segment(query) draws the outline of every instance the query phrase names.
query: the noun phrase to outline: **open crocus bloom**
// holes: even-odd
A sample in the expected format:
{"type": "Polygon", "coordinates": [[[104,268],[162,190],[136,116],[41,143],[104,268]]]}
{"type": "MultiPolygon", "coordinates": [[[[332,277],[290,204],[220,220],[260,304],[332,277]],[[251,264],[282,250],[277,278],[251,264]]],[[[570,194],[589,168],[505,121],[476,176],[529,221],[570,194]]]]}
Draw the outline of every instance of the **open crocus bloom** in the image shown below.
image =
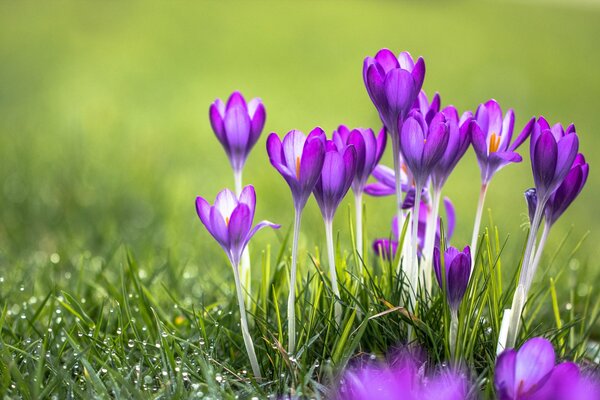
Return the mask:
{"type": "Polygon", "coordinates": [[[547,121],[541,116],[536,123],[531,136],[530,145],[530,152],[533,175],[538,198],[544,201],[560,186],[573,165],[578,152],[579,143],[575,128],[572,124],[565,131],[559,123],[550,127],[547,121]]]}
{"type": "Polygon", "coordinates": [[[353,145],[349,145],[339,150],[332,141],[327,141],[327,150],[325,154],[322,170],[319,178],[313,190],[315,197],[325,221],[331,222],[340,203],[348,191],[355,176],[356,166],[356,152],[353,145]]]}
{"type": "Polygon", "coordinates": [[[232,168],[237,172],[241,171],[245,163],[248,154],[259,138],[265,123],[266,117],[265,107],[259,98],[254,98],[247,104],[241,93],[236,91],[229,98],[226,105],[219,99],[215,100],[211,105],[209,109],[209,117],[213,131],[225,150],[230,161],[232,168]]]}
{"type": "Polygon", "coordinates": [[[238,264],[243,251],[254,234],[259,230],[268,226],[277,229],[279,225],[266,221],[262,221],[252,228],[256,202],[255,188],[250,185],[243,189],[238,199],[229,189],[225,189],[218,194],[212,207],[204,198],[198,196],[196,200],[196,211],[201,221],[209,232],[222,247],[234,266],[238,264]]]}
{"type": "Polygon", "coordinates": [[[536,337],[525,342],[518,351],[514,349],[505,350],[497,359],[494,383],[499,400],[544,400],[595,399],[599,397],[587,397],[598,395],[599,391],[598,383],[588,377],[580,376],[579,369],[576,363],[566,362],[555,365],[555,353],[551,343],[546,338],[536,337]]]}
{"type": "Polygon", "coordinates": [[[377,110],[383,123],[390,132],[396,132],[396,125],[399,118],[404,119],[412,107],[422,87],[425,74],[425,63],[421,57],[415,62],[409,52],[401,52],[397,58],[389,49],[382,49],[373,57],[368,57],[364,60],[363,69],[363,78],[368,93],[377,110]]]}
{"type": "Polygon", "coordinates": [[[483,104],[478,107],[475,117],[476,124],[473,128],[472,135],[472,143],[480,166],[482,182],[486,184],[490,181],[495,173],[503,167],[510,163],[521,162],[523,158],[515,151],[527,138],[531,133],[535,120],[532,118],[526,125],[522,131],[511,145],[511,141],[514,129],[515,117],[512,109],[509,110],[504,117],[501,109],[498,103],[492,99],[483,104]]]}
{"type": "Polygon", "coordinates": [[[386,146],[387,136],[383,128],[376,137],[372,129],[357,128],[350,131],[345,125],[340,125],[337,130],[333,132],[333,141],[340,152],[348,145],[353,145],[356,152],[356,172],[352,184],[352,190],[356,193],[362,193],[370,175],[376,167],[382,156],[386,146]]]}
{"type": "Polygon", "coordinates": [[[298,211],[303,209],[320,175],[324,161],[325,145],[325,135],[323,130],[317,127],[311,131],[308,137],[298,130],[289,131],[282,142],[276,134],[272,133],[267,140],[267,150],[271,164],[284,178],[291,189],[295,207],[298,211]]]}

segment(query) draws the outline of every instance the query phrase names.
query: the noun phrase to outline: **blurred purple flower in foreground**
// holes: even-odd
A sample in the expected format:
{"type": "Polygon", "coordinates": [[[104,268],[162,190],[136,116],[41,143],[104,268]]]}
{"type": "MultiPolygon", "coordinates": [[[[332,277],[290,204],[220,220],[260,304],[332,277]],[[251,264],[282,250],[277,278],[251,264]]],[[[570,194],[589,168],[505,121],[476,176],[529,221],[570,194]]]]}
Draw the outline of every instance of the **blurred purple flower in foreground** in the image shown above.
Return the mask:
{"type": "Polygon", "coordinates": [[[465,374],[446,368],[439,368],[435,373],[425,374],[425,363],[408,354],[404,354],[391,364],[380,362],[374,362],[358,367],[347,369],[343,376],[335,398],[339,400],[444,400],[464,400],[470,398],[471,385],[465,374]]]}
{"type": "Polygon", "coordinates": [[[584,400],[600,399],[600,386],[596,380],[580,373],[578,365],[571,362],[565,362],[555,365],[555,353],[551,343],[547,339],[536,337],[525,342],[518,351],[514,349],[509,349],[503,352],[497,359],[494,383],[499,400],[567,400],[571,399],[584,400]]]}
{"type": "Polygon", "coordinates": [[[211,105],[209,109],[209,116],[212,128],[215,134],[225,150],[232,167],[235,172],[240,172],[244,166],[247,156],[259,138],[265,123],[266,117],[265,107],[259,98],[254,98],[247,104],[241,93],[236,91],[232,93],[226,104],[220,99],[215,100],[211,105]]]}

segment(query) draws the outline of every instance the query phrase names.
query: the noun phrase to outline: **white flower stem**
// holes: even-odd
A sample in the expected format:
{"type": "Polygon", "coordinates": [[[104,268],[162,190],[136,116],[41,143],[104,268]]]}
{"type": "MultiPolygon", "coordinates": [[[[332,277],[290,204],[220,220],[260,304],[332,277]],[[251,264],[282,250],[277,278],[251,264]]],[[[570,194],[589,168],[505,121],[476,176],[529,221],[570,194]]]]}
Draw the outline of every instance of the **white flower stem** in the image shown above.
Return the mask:
{"type": "MultiPolygon", "coordinates": [[[[356,248],[359,256],[362,260],[363,254],[363,215],[362,192],[357,192],[359,193],[354,193],[355,201],[356,230],[356,248]]],[[[362,262],[359,261],[359,272],[362,280],[362,262]]]]}
{"type": "Polygon", "coordinates": [[[295,335],[296,333],[295,326],[295,294],[296,284],[297,266],[298,246],[301,218],[301,210],[296,209],[295,212],[294,228],[292,250],[292,256],[290,276],[289,285],[290,283],[288,302],[288,339],[289,341],[288,352],[291,356],[295,350],[296,339],[295,335]]]}
{"type": "Polygon", "coordinates": [[[456,354],[457,339],[458,323],[458,315],[457,310],[451,309],[450,312],[451,316],[451,320],[449,332],[449,341],[451,358],[454,359],[456,354]]]}
{"type": "MultiPolygon", "coordinates": [[[[482,183],[476,213],[474,225],[473,230],[470,250],[471,254],[472,262],[472,266],[474,266],[475,260],[481,222],[485,199],[488,187],[488,183],[482,183]]],[[[471,275],[473,271],[473,268],[471,268],[471,275]]]]}
{"type": "MultiPolygon", "coordinates": [[[[543,216],[543,212],[546,201],[545,199],[537,204],[533,219],[531,224],[520,273],[519,281],[513,297],[513,301],[511,309],[511,320],[508,331],[507,340],[505,348],[514,348],[518,334],[522,312],[527,298],[528,286],[528,278],[530,275],[531,259],[537,236],[537,232],[543,216]]],[[[538,253],[543,250],[542,246],[538,246],[538,253]]]]}
{"type": "MultiPolygon", "coordinates": [[[[401,156],[399,146],[399,141],[398,132],[394,129],[390,131],[392,138],[392,144],[393,158],[395,181],[396,198],[397,202],[396,206],[397,218],[397,226],[399,238],[397,239],[401,240],[402,229],[404,225],[404,216],[402,210],[403,198],[401,180],[401,156]]],[[[397,271],[399,271],[402,257],[399,257],[397,271]]],[[[398,248],[403,247],[403,243],[398,243],[398,248]]]]}
{"type": "Polygon", "coordinates": [[[335,263],[335,253],[333,237],[333,230],[332,221],[325,220],[326,239],[327,243],[328,260],[330,271],[330,277],[332,288],[334,295],[334,310],[336,322],[339,326],[341,322],[342,312],[342,308],[340,302],[340,294],[337,281],[337,275],[335,263]]]}
{"type": "Polygon", "coordinates": [[[432,285],[432,265],[433,251],[435,244],[435,240],[437,229],[437,225],[441,195],[441,190],[434,189],[432,192],[432,210],[428,217],[426,228],[426,233],[423,256],[425,265],[423,269],[425,286],[428,293],[431,293],[432,285]]]}
{"type": "Polygon", "coordinates": [[[533,261],[529,269],[526,279],[525,287],[527,292],[528,292],[530,288],[538,266],[550,231],[551,225],[546,223],[538,244],[537,249],[538,250],[534,250],[535,254],[533,261]]]}
{"type": "Polygon", "coordinates": [[[418,185],[415,186],[415,202],[413,207],[412,220],[411,250],[409,280],[410,287],[409,290],[412,306],[415,307],[415,296],[418,289],[419,266],[418,257],[418,231],[421,195],[422,188],[418,185]]]}
{"type": "MultiPolygon", "coordinates": [[[[249,246],[248,244],[242,254],[241,267],[241,271],[240,272],[243,289],[245,290],[246,300],[249,305],[252,301],[251,292],[251,270],[250,263],[249,246]]],[[[238,199],[243,189],[242,186],[242,170],[234,171],[235,192],[238,199]]]]}
{"type": "Polygon", "coordinates": [[[234,272],[234,276],[240,315],[240,323],[244,342],[252,368],[253,373],[256,379],[261,379],[261,374],[260,369],[255,351],[253,342],[249,332],[244,300],[243,291],[240,280],[238,266],[231,262],[234,272]]]}

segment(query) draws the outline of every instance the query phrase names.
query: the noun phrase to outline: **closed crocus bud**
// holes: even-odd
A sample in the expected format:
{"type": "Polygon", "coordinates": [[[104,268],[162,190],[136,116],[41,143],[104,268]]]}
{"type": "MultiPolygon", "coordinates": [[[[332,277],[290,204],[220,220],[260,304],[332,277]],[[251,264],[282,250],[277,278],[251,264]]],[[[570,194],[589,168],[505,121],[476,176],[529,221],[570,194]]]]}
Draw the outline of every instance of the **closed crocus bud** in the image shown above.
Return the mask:
{"type": "Polygon", "coordinates": [[[530,144],[530,151],[532,170],[538,197],[544,203],[552,193],[560,186],[572,167],[578,153],[579,143],[574,125],[570,125],[565,131],[559,123],[551,127],[543,117],[540,117],[535,124],[532,134],[530,144]]]}
{"type": "Polygon", "coordinates": [[[425,74],[425,63],[421,57],[415,62],[409,52],[403,52],[397,57],[389,49],[382,49],[373,57],[368,57],[364,60],[363,69],[363,77],[366,88],[371,99],[378,111],[381,119],[390,132],[397,132],[396,124],[399,118],[404,119],[412,107],[422,87],[425,74]]]}
{"type": "Polygon", "coordinates": [[[526,190],[524,194],[525,198],[528,208],[528,214],[530,223],[532,223],[537,205],[538,200],[537,197],[537,193],[535,188],[531,188],[526,190]]]}
{"type": "Polygon", "coordinates": [[[419,111],[423,116],[427,124],[429,124],[435,115],[440,111],[441,103],[441,98],[439,94],[435,93],[430,102],[425,92],[421,90],[414,104],[413,103],[413,108],[419,111]]]}
{"type": "Polygon", "coordinates": [[[400,137],[400,150],[405,161],[415,181],[415,186],[419,188],[423,188],[435,166],[443,156],[449,140],[449,131],[445,116],[440,112],[432,119],[431,124],[427,124],[419,111],[413,111],[407,119],[403,123],[399,121],[398,126],[402,123],[400,137]]]}
{"type": "Polygon", "coordinates": [[[325,153],[325,135],[323,129],[316,127],[307,137],[302,132],[295,130],[288,132],[282,143],[277,134],[273,133],[267,138],[267,151],[271,163],[287,182],[292,192],[295,207],[298,211],[303,209],[321,174],[325,153]]]}
{"type": "Polygon", "coordinates": [[[546,223],[553,225],[580,193],[586,183],[589,171],[589,166],[586,162],[585,158],[582,154],[578,154],[575,159],[572,167],[560,186],[555,190],[548,200],[545,211],[546,223]]]}
{"type": "Polygon", "coordinates": [[[313,190],[315,197],[325,221],[332,221],[338,206],[348,191],[355,175],[356,167],[356,152],[354,146],[350,145],[339,150],[332,141],[327,141],[325,154],[321,174],[313,190]]]}
{"type": "Polygon", "coordinates": [[[462,252],[453,247],[449,247],[444,253],[444,266],[442,266],[440,250],[436,247],[434,250],[433,263],[436,277],[440,288],[443,288],[442,272],[442,268],[445,267],[446,291],[448,302],[451,310],[457,311],[461,301],[466,291],[468,285],[471,267],[471,256],[469,246],[466,246],[462,252]]]}
{"type": "Polygon", "coordinates": [[[492,99],[478,107],[475,117],[476,124],[473,128],[471,138],[474,150],[476,154],[480,168],[482,181],[485,184],[489,183],[495,173],[509,163],[522,162],[522,157],[515,151],[527,138],[531,133],[534,125],[535,119],[530,120],[512,144],[511,143],[515,121],[514,111],[511,109],[503,116],[502,111],[498,103],[492,99]]]}
{"type": "Polygon", "coordinates": [[[357,128],[352,130],[341,124],[337,130],[333,132],[333,141],[340,152],[348,145],[353,145],[356,152],[356,172],[351,186],[354,193],[359,194],[363,192],[367,181],[370,175],[376,167],[382,156],[386,146],[387,136],[383,128],[376,137],[372,129],[357,128]]]}
{"type": "Polygon", "coordinates": [[[215,134],[225,150],[230,161],[232,168],[237,172],[241,171],[245,163],[247,156],[259,138],[265,123],[266,117],[265,107],[259,98],[254,98],[247,104],[241,93],[236,91],[229,98],[226,105],[219,98],[212,103],[209,109],[209,116],[212,128],[215,134]]]}

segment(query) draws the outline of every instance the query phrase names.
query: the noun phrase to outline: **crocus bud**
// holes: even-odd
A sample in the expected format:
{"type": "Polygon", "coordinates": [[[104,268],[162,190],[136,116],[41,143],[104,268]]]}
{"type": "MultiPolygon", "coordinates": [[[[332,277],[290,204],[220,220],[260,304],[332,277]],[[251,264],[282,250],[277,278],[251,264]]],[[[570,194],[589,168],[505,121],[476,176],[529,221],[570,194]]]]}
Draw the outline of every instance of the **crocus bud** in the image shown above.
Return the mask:
{"type": "Polygon", "coordinates": [[[444,265],[442,266],[440,250],[437,246],[434,250],[433,264],[437,280],[440,288],[443,288],[442,272],[442,268],[445,267],[446,291],[448,302],[452,311],[457,311],[461,301],[466,291],[468,285],[471,267],[471,256],[469,246],[466,246],[462,252],[453,247],[449,247],[444,254],[444,265]]]}
{"type": "Polygon", "coordinates": [[[404,119],[413,105],[422,87],[425,74],[425,62],[420,56],[416,63],[408,52],[403,52],[397,57],[389,49],[382,49],[373,57],[368,57],[364,60],[363,69],[363,78],[368,93],[377,110],[383,123],[390,132],[397,132],[396,125],[399,118],[404,119]]]}
{"type": "Polygon", "coordinates": [[[232,168],[237,172],[241,171],[245,163],[247,156],[259,138],[265,123],[266,117],[265,107],[260,99],[256,98],[247,103],[240,92],[233,92],[229,98],[226,105],[219,98],[212,103],[209,109],[209,116],[212,128],[215,134],[225,150],[230,161],[232,168]]]}
{"type": "Polygon", "coordinates": [[[537,193],[535,188],[529,188],[531,189],[527,189],[524,193],[525,198],[528,208],[528,212],[530,224],[533,220],[534,216],[537,205],[538,200],[537,197],[537,193]]]}
{"type": "Polygon", "coordinates": [[[551,127],[543,117],[540,117],[536,123],[531,136],[530,147],[531,162],[533,175],[538,197],[543,204],[553,192],[560,186],[570,170],[574,162],[577,155],[579,142],[574,125],[570,125],[565,131],[561,125],[557,124],[551,127]]]}
{"type": "Polygon", "coordinates": [[[587,180],[589,170],[589,166],[586,162],[583,154],[578,154],[576,157],[572,167],[560,186],[554,192],[550,197],[547,203],[545,211],[546,222],[551,225],[555,223],[557,219],[561,216],[580,193],[587,180]]]}

